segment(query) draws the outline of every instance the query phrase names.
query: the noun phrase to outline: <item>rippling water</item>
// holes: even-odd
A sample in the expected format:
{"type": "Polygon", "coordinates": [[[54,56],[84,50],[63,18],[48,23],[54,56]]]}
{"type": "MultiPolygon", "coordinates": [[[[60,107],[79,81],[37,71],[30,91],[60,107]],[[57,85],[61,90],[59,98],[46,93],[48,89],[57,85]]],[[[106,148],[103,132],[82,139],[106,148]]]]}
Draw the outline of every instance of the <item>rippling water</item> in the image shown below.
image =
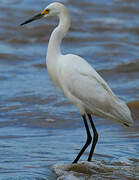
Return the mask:
{"type": "MultiPolygon", "coordinates": [[[[48,76],[45,66],[45,55],[49,37],[57,22],[54,18],[40,20],[20,28],[19,24],[41,10],[52,1],[42,0],[38,1],[32,0],[26,0],[22,1],[16,0],[2,0],[0,8],[0,158],[0,180],[15,180],[19,179],[36,180],[40,179],[51,180],[55,180],[56,176],[52,169],[54,165],[63,163],[70,164],[78,153],[85,140],[85,132],[81,118],[79,113],[59,91],[58,98],[56,96],[48,76]]],[[[126,129],[110,121],[98,118],[94,118],[95,123],[100,136],[99,141],[96,148],[91,167],[86,165],[89,171],[85,172],[80,166],[74,169],[71,167],[66,169],[67,175],[74,175],[68,172],[76,172],[75,176],[81,179],[138,179],[139,177],[139,83],[139,18],[139,1],[121,0],[106,0],[82,1],[64,0],[62,1],[68,8],[71,15],[72,24],[69,32],[63,42],[62,49],[63,53],[75,53],[85,58],[104,78],[119,97],[129,103],[135,122],[134,127],[126,129]]],[[[86,161],[89,150],[87,150],[82,159],[86,161]]],[[[57,176],[63,175],[63,179],[66,178],[65,170],[57,176]]]]}

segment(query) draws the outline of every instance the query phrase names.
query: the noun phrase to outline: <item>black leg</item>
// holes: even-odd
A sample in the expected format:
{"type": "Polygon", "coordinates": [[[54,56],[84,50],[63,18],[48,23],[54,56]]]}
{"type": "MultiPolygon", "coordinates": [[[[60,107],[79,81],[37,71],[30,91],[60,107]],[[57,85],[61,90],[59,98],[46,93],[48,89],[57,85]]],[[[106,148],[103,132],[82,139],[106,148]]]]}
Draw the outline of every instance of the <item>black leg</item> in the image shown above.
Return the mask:
{"type": "Polygon", "coordinates": [[[90,144],[92,140],[91,134],[87,123],[86,116],[84,115],[82,116],[86,130],[87,135],[87,139],[85,144],[77,156],[73,162],[73,163],[77,163],[83,153],[90,144]]]}
{"type": "Polygon", "coordinates": [[[88,161],[91,161],[94,150],[98,140],[98,134],[94,124],[92,118],[90,114],[87,114],[90,121],[90,122],[93,132],[94,133],[92,146],[89,154],[88,161]]]}

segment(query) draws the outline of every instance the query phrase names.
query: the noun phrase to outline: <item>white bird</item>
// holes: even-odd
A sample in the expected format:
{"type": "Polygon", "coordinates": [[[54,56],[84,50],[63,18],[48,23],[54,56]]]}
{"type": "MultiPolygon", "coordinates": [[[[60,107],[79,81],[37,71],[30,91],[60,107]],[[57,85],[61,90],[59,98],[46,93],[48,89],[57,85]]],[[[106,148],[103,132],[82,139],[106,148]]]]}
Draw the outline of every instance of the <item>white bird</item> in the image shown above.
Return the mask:
{"type": "Polygon", "coordinates": [[[28,20],[21,24],[22,25],[26,24],[34,20],[39,19],[43,17],[53,16],[57,16],[59,19],[59,23],[52,33],[49,42],[47,51],[46,62],[49,75],[53,83],[54,87],[59,87],[63,92],[66,97],[70,100],[73,105],[75,105],[80,112],[83,119],[86,130],[87,135],[87,139],[85,144],[73,162],[73,163],[77,163],[83,153],[90,144],[92,140],[92,137],[89,128],[86,116],[87,115],[91,125],[94,134],[91,149],[88,157],[88,161],[92,161],[91,160],[98,138],[98,134],[94,124],[91,116],[98,116],[104,118],[110,119],[118,122],[124,125],[129,126],[134,122],[131,116],[131,113],[125,102],[119,99],[112,91],[107,84],[91,65],[88,64],[84,59],[79,56],[72,54],[62,55],[60,48],[61,42],[64,37],[69,29],[70,25],[70,17],[68,11],[64,5],[58,2],[54,2],[47,6],[43,11],[32,18],[28,20]]]}

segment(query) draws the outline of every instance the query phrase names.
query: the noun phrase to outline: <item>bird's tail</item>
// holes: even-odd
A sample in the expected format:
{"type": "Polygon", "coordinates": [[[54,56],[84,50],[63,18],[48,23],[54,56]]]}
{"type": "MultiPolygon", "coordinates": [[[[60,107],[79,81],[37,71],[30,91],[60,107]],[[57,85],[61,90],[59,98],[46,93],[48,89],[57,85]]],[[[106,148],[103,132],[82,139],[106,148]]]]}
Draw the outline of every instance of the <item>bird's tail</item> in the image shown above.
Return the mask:
{"type": "Polygon", "coordinates": [[[114,97],[110,100],[111,106],[112,107],[113,107],[111,112],[114,118],[114,120],[118,121],[124,125],[127,126],[132,126],[133,122],[133,121],[130,110],[129,109],[125,102],[116,97],[114,97]]]}

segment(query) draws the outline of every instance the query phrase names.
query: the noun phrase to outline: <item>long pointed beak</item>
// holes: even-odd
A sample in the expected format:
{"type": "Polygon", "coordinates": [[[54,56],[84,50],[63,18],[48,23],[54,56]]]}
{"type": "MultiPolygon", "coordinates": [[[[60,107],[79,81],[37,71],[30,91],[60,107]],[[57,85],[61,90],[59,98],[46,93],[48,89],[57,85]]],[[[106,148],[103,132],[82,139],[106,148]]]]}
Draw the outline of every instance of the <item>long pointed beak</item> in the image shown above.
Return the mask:
{"type": "Polygon", "coordinates": [[[43,13],[40,13],[34,16],[30,19],[20,24],[21,26],[29,23],[35,20],[42,18],[44,15],[43,13]]]}

